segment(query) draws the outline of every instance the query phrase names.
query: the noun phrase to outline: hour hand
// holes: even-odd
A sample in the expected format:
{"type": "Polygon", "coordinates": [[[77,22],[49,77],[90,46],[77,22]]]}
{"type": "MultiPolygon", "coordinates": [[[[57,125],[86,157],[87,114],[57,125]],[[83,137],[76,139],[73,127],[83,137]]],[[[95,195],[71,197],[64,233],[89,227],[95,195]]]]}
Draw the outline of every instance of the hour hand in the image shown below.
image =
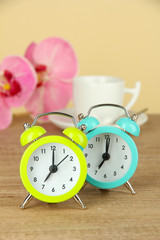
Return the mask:
{"type": "Polygon", "coordinates": [[[107,153],[108,154],[104,153],[102,156],[103,160],[101,162],[98,167],[98,169],[100,169],[104,163],[106,161],[110,159],[110,155],[107,153]]]}
{"type": "Polygon", "coordinates": [[[105,159],[103,159],[101,163],[98,165],[98,169],[100,169],[101,168],[105,161],[105,159]]]}
{"type": "Polygon", "coordinates": [[[50,171],[48,175],[46,177],[44,181],[44,182],[48,180],[47,179],[50,177],[51,173],[53,173],[57,172],[58,169],[56,165],[52,165],[49,167],[49,171],[50,171]]]}
{"type": "Polygon", "coordinates": [[[49,172],[49,173],[45,179],[44,181],[45,183],[50,176],[52,172],[49,172]]]}

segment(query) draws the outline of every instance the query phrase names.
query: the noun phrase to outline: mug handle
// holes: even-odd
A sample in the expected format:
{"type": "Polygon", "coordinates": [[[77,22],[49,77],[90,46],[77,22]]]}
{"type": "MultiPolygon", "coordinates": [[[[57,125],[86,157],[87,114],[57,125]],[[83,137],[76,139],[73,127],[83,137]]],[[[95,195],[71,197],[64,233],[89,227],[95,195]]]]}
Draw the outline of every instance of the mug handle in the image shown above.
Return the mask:
{"type": "Polygon", "coordinates": [[[125,88],[124,91],[125,93],[129,93],[133,95],[133,96],[129,102],[125,107],[127,110],[131,109],[132,105],[133,106],[137,99],[139,95],[141,87],[141,83],[138,81],[137,83],[136,81],[135,88],[125,88]]]}

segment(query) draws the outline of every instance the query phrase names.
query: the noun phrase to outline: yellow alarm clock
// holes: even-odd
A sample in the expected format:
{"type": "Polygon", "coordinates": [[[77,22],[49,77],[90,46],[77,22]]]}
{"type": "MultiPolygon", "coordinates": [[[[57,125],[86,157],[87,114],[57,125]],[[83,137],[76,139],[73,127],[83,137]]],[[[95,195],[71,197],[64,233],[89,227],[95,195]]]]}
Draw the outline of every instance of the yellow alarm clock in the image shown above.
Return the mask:
{"type": "Polygon", "coordinates": [[[78,193],[82,187],[86,179],[87,171],[87,166],[85,158],[83,153],[79,146],[85,148],[87,145],[87,136],[82,132],[86,129],[84,125],[78,128],[76,124],[75,119],[71,115],[63,113],[57,112],[49,112],[38,115],[34,120],[32,125],[25,123],[24,126],[25,130],[22,134],[20,140],[22,147],[29,143],[31,143],[24,153],[21,159],[20,168],[20,176],[23,184],[26,189],[29,193],[21,206],[23,210],[33,197],[47,203],[56,203],[65,201],[73,197],[80,204],[83,209],[85,206],[79,197],[78,193]],[[52,135],[39,138],[46,133],[45,129],[40,126],[34,126],[38,118],[46,115],[50,115],[56,114],[71,118],[75,127],[66,128],[63,132],[64,135],[68,137],[68,138],[61,136],[52,135]]]}

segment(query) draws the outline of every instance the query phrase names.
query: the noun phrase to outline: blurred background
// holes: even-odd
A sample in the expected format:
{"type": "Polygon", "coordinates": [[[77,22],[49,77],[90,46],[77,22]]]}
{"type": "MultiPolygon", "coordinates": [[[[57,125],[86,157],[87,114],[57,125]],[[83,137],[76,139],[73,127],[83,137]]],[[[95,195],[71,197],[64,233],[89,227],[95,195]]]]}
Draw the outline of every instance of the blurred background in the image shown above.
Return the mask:
{"type": "MultiPolygon", "coordinates": [[[[140,95],[133,109],[138,111],[146,107],[149,109],[148,113],[160,113],[160,109],[159,105],[160,99],[160,2],[157,0],[44,0],[0,0],[0,60],[9,55],[23,55],[27,47],[32,41],[39,42],[44,39],[51,36],[61,37],[67,40],[73,47],[77,55],[79,66],[79,71],[78,75],[102,75],[115,76],[124,79],[126,87],[134,87],[136,81],[141,81],[142,87],[140,95]]],[[[18,109],[13,109],[13,112],[17,114],[24,112],[23,108],[18,109]]]]}

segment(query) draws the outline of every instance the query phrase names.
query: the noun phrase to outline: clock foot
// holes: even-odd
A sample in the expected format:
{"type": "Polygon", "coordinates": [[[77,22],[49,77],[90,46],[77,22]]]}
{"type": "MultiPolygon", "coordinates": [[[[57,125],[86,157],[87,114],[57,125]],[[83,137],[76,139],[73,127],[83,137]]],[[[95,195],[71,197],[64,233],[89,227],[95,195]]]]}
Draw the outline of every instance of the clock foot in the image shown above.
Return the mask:
{"type": "Polygon", "coordinates": [[[126,189],[130,189],[129,190],[132,194],[136,194],[136,193],[130,183],[127,181],[125,184],[125,186],[128,188],[126,189]]]}
{"type": "Polygon", "coordinates": [[[77,193],[74,197],[75,201],[83,208],[81,209],[85,209],[86,207],[83,203],[77,193]]]}
{"type": "Polygon", "coordinates": [[[28,195],[25,199],[21,206],[20,207],[21,209],[25,209],[25,207],[33,198],[34,197],[30,194],[28,194],[28,195]]]}
{"type": "Polygon", "coordinates": [[[79,192],[83,190],[86,186],[88,183],[86,180],[84,184],[82,187],[79,192]]]}

